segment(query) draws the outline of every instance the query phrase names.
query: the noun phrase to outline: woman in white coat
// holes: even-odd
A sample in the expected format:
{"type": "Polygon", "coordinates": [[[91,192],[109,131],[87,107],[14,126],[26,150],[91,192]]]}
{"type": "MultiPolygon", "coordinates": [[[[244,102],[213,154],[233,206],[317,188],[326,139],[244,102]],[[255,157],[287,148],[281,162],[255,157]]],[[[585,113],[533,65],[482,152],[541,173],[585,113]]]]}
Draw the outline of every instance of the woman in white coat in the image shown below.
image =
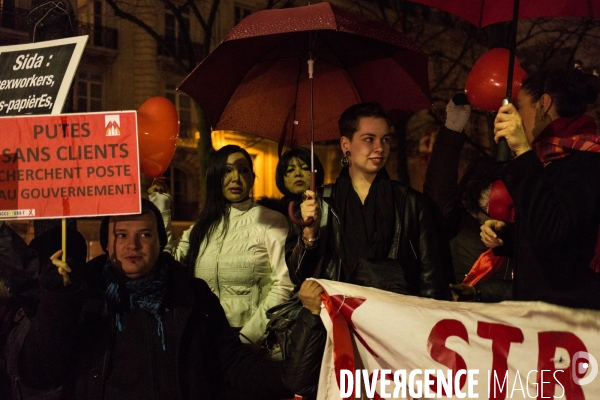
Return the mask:
{"type": "Polygon", "coordinates": [[[192,226],[184,232],[178,244],[172,251],[176,259],[193,270],[195,276],[206,281],[212,290],[219,298],[231,326],[239,331],[242,342],[259,344],[264,338],[267,321],[266,310],[287,300],[292,296],[294,287],[289,277],[284,251],[288,225],[286,218],[280,213],[256,204],[250,195],[255,179],[252,160],[246,150],[234,145],[227,145],[212,154],[208,163],[206,202],[198,218],[192,226]]]}

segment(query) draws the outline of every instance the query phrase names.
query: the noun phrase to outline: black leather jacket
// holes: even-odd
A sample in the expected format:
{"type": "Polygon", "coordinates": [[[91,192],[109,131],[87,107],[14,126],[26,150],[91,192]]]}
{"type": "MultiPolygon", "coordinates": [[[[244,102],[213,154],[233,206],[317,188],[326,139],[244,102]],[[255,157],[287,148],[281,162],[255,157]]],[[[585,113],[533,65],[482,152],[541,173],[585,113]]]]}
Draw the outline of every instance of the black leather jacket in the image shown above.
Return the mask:
{"type": "MultiPolygon", "coordinates": [[[[448,267],[443,264],[440,253],[440,244],[430,207],[424,195],[396,181],[392,181],[396,201],[395,224],[395,234],[388,258],[398,260],[403,269],[404,275],[410,285],[417,288],[420,296],[446,300],[450,299],[449,283],[444,280],[444,268],[448,267]]],[[[317,189],[318,199],[322,214],[320,225],[320,237],[314,248],[307,248],[300,237],[293,235],[288,236],[286,259],[292,281],[298,285],[308,277],[314,277],[338,281],[348,281],[347,272],[344,268],[340,255],[341,237],[341,230],[339,217],[334,205],[334,184],[317,189]],[[294,239],[295,244],[290,243],[294,239]]]]}

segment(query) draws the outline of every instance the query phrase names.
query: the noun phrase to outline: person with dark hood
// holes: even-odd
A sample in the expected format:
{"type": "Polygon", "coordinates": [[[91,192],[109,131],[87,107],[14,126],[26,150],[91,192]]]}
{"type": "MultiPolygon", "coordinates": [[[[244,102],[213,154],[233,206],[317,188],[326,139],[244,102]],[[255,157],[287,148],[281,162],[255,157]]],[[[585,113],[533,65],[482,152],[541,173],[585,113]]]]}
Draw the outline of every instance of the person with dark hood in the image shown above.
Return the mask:
{"type": "Polygon", "coordinates": [[[598,77],[578,70],[554,69],[529,75],[523,81],[516,105],[508,104],[500,108],[495,120],[495,139],[505,138],[515,156],[502,171],[502,178],[515,204],[515,224],[510,224],[497,220],[486,221],[481,228],[482,241],[490,248],[502,247],[516,258],[514,299],[525,301],[541,301],[576,308],[600,309],[600,178],[600,138],[594,118],[585,114],[588,105],[596,101],[600,85],[598,77]]]}
{"type": "Polygon", "coordinates": [[[18,360],[19,384],[26,389],[58,394],[63,399],[101,398],[108,399],[221,399],[227,385],[260,399],[279,399],[295,393],[308,394],[315,392],[321,355],[325,340],[324,329],[319,317],[321,287],[313,281],[302,287],[299,294],[305,307],[298,318],[293,356],[281,363],[268,360],[241,343],[237,335],[230,327],[218,299],[204,281],[193,277],[163,249],[167,242],[167,236],[160,212],[150,201],[142,199],[142,214],[104,217],[100,229],[101,244],[106,254],[95,258],[78,271],[60,260],[61,250],[52,256],[53,266],[42,272],[42,286],[39,308],[26,337],[18,360]]]}
{"type": "Polygon", "coordinates": [[[385,111],[379,103],[362,103],[349,107],[339,119],[340,143],[343,154],[341,172],[334,185],[326,185],[315,192],[307,190],[301,208],[302,220],[307,221],[310,217],[314,221],[304,228],[294,248],[288,253],[286,258],[292,279],[298,284],[311,276],[375,287],[400,293],[443,299],[450,299],[450,294],[439,250],[439,240],[430,207],[423,195],[396,181],[391,180],[384,167],[390,154],[390,123],[385,111]]]}

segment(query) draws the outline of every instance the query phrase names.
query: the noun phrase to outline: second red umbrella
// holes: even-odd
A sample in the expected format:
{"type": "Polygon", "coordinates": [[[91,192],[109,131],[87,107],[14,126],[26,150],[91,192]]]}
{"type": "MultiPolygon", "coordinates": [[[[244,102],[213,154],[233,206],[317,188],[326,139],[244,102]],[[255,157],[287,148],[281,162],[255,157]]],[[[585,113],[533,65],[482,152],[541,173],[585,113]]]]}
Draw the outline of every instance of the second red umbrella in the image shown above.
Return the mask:
{"type": "Polygon", "coordinates": [[[400,32],[384,24],[357,16],[325,3],[286,9],[258,11],[246,18],[230,31],[224,40],[180,85],[180,89],[196,100],[207,116],[214,129],[228,129],[254,134],[290,146],[311,143],[312,132],[316,141],[339,139],[337,121],[344,110],[351,105],[366,101],[378,101],[392,114],[408,114],[430,107],[428,76],[428,56],[400,32]],[[309,79],[309,71],[307,61],[314,60],[313,79],[309,79]],[[315,89],[311,96],[311,84],[315,89]]]}

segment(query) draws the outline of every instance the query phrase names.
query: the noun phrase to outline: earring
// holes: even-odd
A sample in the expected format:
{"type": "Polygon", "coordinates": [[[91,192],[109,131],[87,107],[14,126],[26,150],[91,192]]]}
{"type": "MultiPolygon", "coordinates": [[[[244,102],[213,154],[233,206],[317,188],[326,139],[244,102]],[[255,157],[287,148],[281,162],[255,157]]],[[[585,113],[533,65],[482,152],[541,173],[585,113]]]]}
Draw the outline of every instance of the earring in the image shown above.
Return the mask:
{"type": "Polygon", "coordinates": [[[350,151],[346,151],[345,154],[341,160],[341,163],[342,167],[346,167],[350,164],[349,163],[348,157],[350,157],[350,151]]]}

